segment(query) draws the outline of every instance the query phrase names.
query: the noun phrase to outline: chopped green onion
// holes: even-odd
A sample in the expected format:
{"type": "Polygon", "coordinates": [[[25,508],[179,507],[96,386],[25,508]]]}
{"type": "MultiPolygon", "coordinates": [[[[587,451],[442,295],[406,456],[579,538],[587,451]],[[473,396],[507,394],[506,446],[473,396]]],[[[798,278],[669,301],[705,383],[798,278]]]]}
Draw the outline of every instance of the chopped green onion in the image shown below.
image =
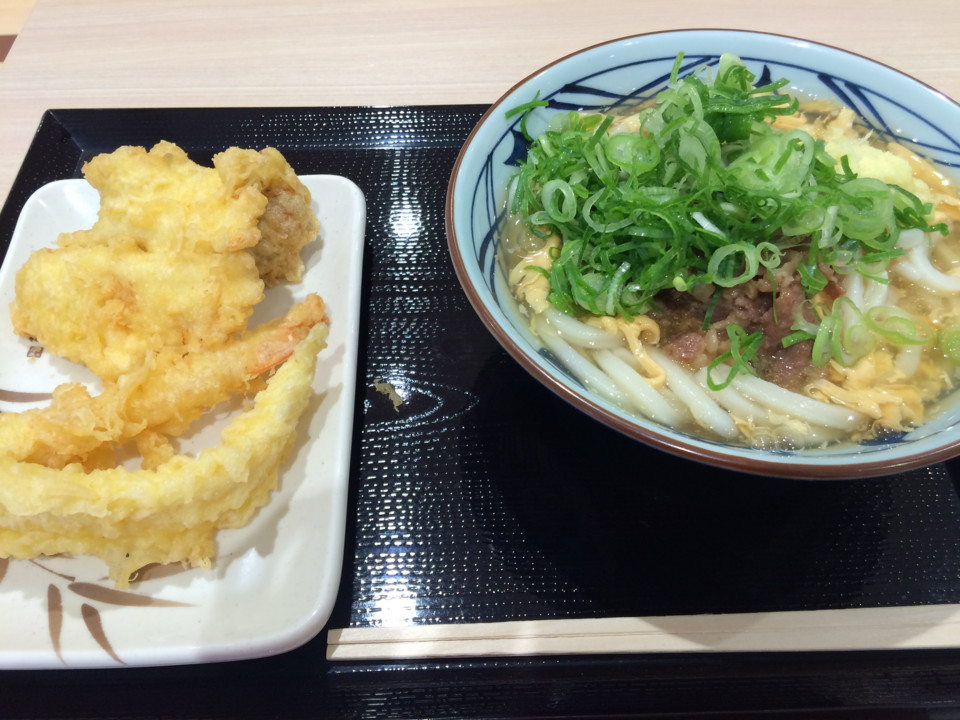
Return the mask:
{"type": "Polygon", "coordinates": [[[799,342],[815,339],[817,335],[804,330],[798,330],[786,336],[781,341],[782,348],[787,348],[799,342]]]}
{"type": "Polygon", "coordinates": [[[652,137],[628,133],[619,133],[611,136],[604,144],[604,151],[609,161],[629,173],[634,175],[646,172],[656,167],[659,161],[660,155],[659,147],[652,137]]]}
{"type": "Polygon", "coordinates": [[[748,335],[744,328],[737,323],[731,323],[726,329],[730,345],[730,349],[713,360],[707,367],[707,384],[710,389],[715,391],[725,389],[739,373],[755,374],[753,369],[749,364],[755,355],[762,341],[763,335],[758,331],[748,335]],[[731,363],[726,378],[720,382],[715,381],[712,376],[713,371],[729,360],[731,363]]]}
{"type": "MultiPolygon", "coordinates": [[[[546,130],[530,142],[526,158],[520,164],[510,207],[538,237],[559,236],[562,245],[549,272],[549,300],[564,313],[630,317],[651,310],[661,290],[692,291],[702,284],[728,288],[749,281],[762,270],[779,268],[784,252],[809,239],[806,256],[796,270],[808,299],[827,287],[828,273],[856,273],[885,283],[888,263],[904,251],[896,245],[901,230],[946,231],[942,224],[931,224],[931,208],[902,188],[854,173],[846,156],[833,160],[820,141],[801,130],[779,131],[769,120],[797,111],[798,100],[782,90],[788,83],[784,78],[756,87],[754,75],[737,56],[724,52],[712,77],[706,67],[680,78],[683,54],[676,56],[668,86],[638,114],[639,132],[610,132],[614,117],[598,113],[555,112],[546,130]]],[[[876,341],[906,344],[930,341],[929,327],[878,310],[849,326],[835,312],[813,327],[796,328],[789,341],[813,340],[815,361],[848,361],[876,341]]],[[[530,112],[549,105],[538,96],[510,111],[507,116],[522,115],[521,129],[530,112]]],[[[711,317],[720,291],[712,296],[706,317],[711,317]]]]}
{"type": "Polygon", "coordinates": [[[505,118],[508,119],[518,114],[522,114],[520,122],[520,129],[522,134],[528,141],[532,139],[528,133],[526,126],[526,120],[532,110],[539,107],[546,107],[550,104],[548,102],[539,100],[539,90],[535,96],[534,100],[528,102],[515,107],[509,110],[505,114],[505,118]]]}
{"type": "Polygon", "coordinates": [[[890,306],[880,306],[869,309],[865,314],[865,320],[870,329],[888,341],[896,345],[926,345],[935,339],[935,334],[932,328],[921,320],[901,309],[890,306]]]}
{"type": "Polygon", "coordinates": [[[954,323],[940,330],[938,338],[938,347],[950,360],[956,364],[960,364],[960,323],[954,323]]]}
{"type": "Polygon", "coordinates": [[[893,194],[885,182],[874,178],[856,178],[840,185],[838,189],[839,208],[838,225],[846,236],[864,242],[871,248],[884,249],[877,244],[882,238],[888,237],[887,231],[894,226],[895,220],[893,194]]]}
{"type": "Polygon", "coordinates": [[[822,367],[830,360],[833,355],[834,348],[832,340],[833,335],[841,325],[841,318],[837,315],[831,314],[822,319],[817,332],[814,338],[811,354],[811,360],[814,365],[818,367],[822,367]]]}
{"type": "Polygon", "coordinates": [[[726,245],[713,252],[707,268],[707,272],[713,283],[722,287],[732,287],[752,279],[757,273],[759,266],[759,254],[756,246],[742,242],[726,245]],[[742,255],[742,260],[738,260],[738,255],[742,255]]]}
{"type": "Polygon", "coordinates": [[[541,199],[546,212],[550,219],[556,223],[564,223],[572,221],[577,212],[576,197],[571,187],[566,181],[559,179],[554,179],[547,182],[541,190],[541,199]]]}

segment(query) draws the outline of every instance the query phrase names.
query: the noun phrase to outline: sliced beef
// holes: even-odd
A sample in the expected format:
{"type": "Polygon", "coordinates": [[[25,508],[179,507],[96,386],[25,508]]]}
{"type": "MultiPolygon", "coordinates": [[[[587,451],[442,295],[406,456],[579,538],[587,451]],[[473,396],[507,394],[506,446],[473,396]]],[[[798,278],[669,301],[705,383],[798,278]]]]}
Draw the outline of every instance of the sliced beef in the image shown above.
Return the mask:
{"type": "MultiPolygon", "coordinates": [[[[732,288],[724,288],[712,311],[708,328],[703,327],[710,300],[708,295],[664,291],[657,296],[657,308],[648,314],[661,326],[661,347],[668,356],[692,369],[699,369],[730,348],[726,327],[736,322],[748,333],[763,332],[763,340],[753,363],[754,369],[760,377],[790,389],[799,389],[808,382],[822,376],[822,370],[812,365],[810,358],[812,342],[806,341],[784,348],[781,340],[793,332],[791,327],[806,298],[796,267],[803,257],[802,253],[793,253],[771,275],[765,272],[752,280],[732,288]],[[707,343],[712,333],[718,342],[707,343]],[[708,345],[713,346],[713,351],[708,351],[708,345]]],[[[829,283],[826,290],[833,298],[843,294],[835,277],[828,277],[829,283]]]]}
{"type": "Polygon", "coordinates": [[[690,367],[701,367],[706,354],[705,332],[698,330],[685,332],[674,336],[667,342],[662,345],[663,351],[674,360],[690,367]]]}

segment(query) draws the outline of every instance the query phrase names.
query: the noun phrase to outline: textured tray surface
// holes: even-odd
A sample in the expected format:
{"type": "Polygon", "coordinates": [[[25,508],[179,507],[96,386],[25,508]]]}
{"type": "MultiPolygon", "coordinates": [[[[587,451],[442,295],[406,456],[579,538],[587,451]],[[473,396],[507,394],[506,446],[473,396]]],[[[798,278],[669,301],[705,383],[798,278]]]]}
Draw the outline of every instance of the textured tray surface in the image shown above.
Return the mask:
{"type": "MultiPolygon", "coordinates": [[[[48,113],[0,218],[0,244],[8,242],[20,206],[33,189],[56,178],[77,177],[84,159],[122,144],[150,144],[162,138],[178,142],[201,162],[226,145],[276,145],[300,173],[331,173],[348,177],[364,189],[368,210],[357,402],[344,573],[331,627],[578,617],[765,611],[960,602],[960,510],[953,463],[884,479],[840,482],[789,481],[727,473],[664,455],[612,433],[574,410],[535,383],[499,348],[466,302],[447,257],[442,213],[447,179],[459,147],[484,108],[468,107],[384,108],[59,111],[48,113]],[[390,381],[405,400],[398,410],[373,385],[380,378],[390,381]]],[[[737,707],[811,707],[842,702],[886,704],[934,701],[960,674],[956,652],[854,656],[842,663],[819,655],[780,661],[775,674],[763,659],[594,659],[477,661],[460,665],[411,663],[402,679],[380,665],[330,666],[323,661],[323,633],[312,644],[278,659],[251,662],[235,676],[236,699],[220,708],[250,711],[244,700],[269,685],[288,691],[291,712],[308,709],[315,698],[306,679],[322,674],[335,711],[380,707],[386,692],[397,692],[397,714],[462,714],[472,710],[504,715],[562,709],[566,712],[652,708],[727,709],[737,707]],[[423,688],[447,682],[460,688],[444,697],[423,688]],[[510,685],[515,701],[501,700],[503,686],[510,685]]],[[[222,670],[158,670],[150,675],[158,698],[165,688],[185,697],[223,675],[222,670]]],[[[92,698],[114,682],[96,671],[73,685],[92,698]]],[[[31,715],[37,694],[13,707],[31,715]]]]}

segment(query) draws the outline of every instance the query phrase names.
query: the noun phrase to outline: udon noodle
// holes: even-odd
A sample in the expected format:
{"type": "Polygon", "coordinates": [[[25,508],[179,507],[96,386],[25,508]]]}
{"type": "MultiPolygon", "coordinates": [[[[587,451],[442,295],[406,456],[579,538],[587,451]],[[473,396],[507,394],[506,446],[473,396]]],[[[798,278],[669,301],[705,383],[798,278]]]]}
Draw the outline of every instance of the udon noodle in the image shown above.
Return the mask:
{"type": "Polygon", "coordinates": [[[724,55],[715,79],[704,69],[687,81],[675,77],[654,103],[620,115],[560,114],[548,132],[532,140],[531,151],[512,185],[500,246],[509,284],[534,333],[562,365],[602,398],[659,423],[708,437],[778,450],[895,436],[924,422],[932,406],[960,379],[960,196],[951,181],[931,162],[863,125],[850,109],[820,101],[803,104],[776,92],[782,84],[757,89],[736,56],[724,55]],[[575,146],[587,159],[578,165],[555,160],[575,146]],[[685,102],[692,121],[669,114],[685,102]],[[757,101],[752,118],[736,108],[757,101]],[[730,82],[742,94],[730,101],[730,82]],[[717,110],[716,94],[729,104],[717,110]],[[561,169],[546,176],[546,166],[561,169]]]}

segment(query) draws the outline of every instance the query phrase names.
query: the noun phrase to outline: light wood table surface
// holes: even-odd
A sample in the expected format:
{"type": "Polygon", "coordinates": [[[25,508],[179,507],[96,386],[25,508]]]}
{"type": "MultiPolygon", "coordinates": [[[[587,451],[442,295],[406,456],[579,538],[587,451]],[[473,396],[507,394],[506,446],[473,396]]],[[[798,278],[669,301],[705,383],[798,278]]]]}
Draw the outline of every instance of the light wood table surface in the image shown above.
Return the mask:
{"type": "Polygon", "coordinates": [[[215,106],[308,106],[491,103],[518,80],[554,59],[588,45],[626,35],[669,29],[718,27],[778,32],[842,47],[888,64],[931,85],[953,98],[960,98],[960,5],[953,0],[915,0],[907,6],[896,0],[808,0],[792,3],[758,0],[659,2],[616,0],[593,4],[570,0],[410,0],[404,1],[264,0],[37,0],[0,71],[0,199],[5,198],[44,110],[56,108],[215,106]]]}
{"type": "MultiPolygon", "coordinates": [[[[0,70],[0,204],[6,198],[44,111],[57,108],[259,107],[373,106],[489,103],[537,68],[578,49],[618,37],[672,29],[729,28],[780,33],[843,48],[889,65],[960,100],[960,0],[795,0],[792,4],[770,0],[652,0],[608,0],[602,3],[562,0],[144,0],[36,0],[0,70]]],[[[648,636],[651,629],[639,622],[628,631],[591,621],[573,626],[576,642],[632,651],[630,634],[648,636]]],[[[915,619],[919,626],[941,626],[939,641],[950,649],[960,644],[960,608],[949,606],[920,609],[915,619]]],[[[352,636],[338,632],[332,640],[334,660],[378,657],[380,637],[360,631],[352,636]]],[[[838,643],[844,630],[883,634],[888,619],[882,611],[866,611],[853,626],[847,615],[837,616],[838,643]]],[[[466,636],[476,628],[464,627],[460,636],[445,638],[431,654],[462,655],[464,646],[481,655],[489,638],[466,636]]],[[[389,638],[401,652],[432,641],[430,627],[423,632],[389,638]]],[[[518,646],[530,642],[523,624],[501,624],[493,628],[518,646]]],[[[793,645],[803,648],[806,617],[799,612],[788,619],[793,645]]],[[[692,646],[700,626],[665,626],[667,631],[692,646]]],[[[758,628],[765,638],[786,632],[772,613],[758,628]]],[[[544,652],[557,652],[559,632],[549,636],[544,652]]],[[[0,0],[0,12],[23,4],[0,0]]],[[[918,632],[917,645],[938,644],[918,632]]]]}

